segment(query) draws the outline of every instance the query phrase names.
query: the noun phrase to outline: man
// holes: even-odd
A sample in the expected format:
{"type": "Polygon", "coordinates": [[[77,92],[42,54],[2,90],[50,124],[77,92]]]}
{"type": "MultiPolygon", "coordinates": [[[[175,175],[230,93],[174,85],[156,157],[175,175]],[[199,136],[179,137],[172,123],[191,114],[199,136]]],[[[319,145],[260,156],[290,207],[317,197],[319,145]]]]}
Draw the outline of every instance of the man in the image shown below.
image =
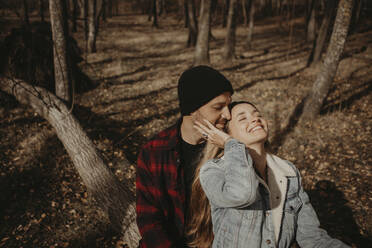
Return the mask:
{"type": "Polygon", "coordinates": [[[184,233],[185,218],[188,208],[191,186],[198,158],[205,141],[201,135],[194,127],[195,120],[207,119],[218,128],[222,129],[230,118],[228,107],[233,91],[231,84],[221,73],[207,66],[198,66],[185,71],[181,76],[178,83],[178,92],[181,114],[181,119],[173,126],[161,132],[143,147],[138,157],[136,185],[137,222],[142,238],[140,247],[186,247],[184,233]]]}

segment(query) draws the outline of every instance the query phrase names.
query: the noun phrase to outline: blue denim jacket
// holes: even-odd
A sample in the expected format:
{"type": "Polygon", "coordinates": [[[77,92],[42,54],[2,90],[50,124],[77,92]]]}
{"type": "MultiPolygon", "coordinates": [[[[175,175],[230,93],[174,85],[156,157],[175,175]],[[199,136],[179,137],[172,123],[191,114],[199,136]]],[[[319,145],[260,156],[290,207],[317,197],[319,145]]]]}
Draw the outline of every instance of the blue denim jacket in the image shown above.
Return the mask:
{"type": "Polygon", "coordinates": [[[252,160],[244,145],[232,138],[225,145],[225,152],[222,158],[208,161],[201,169],[200,174],[201,184],[211,204],[211,208],[214,236],[213,247],[247,247],[251,248],[268,247],[277,247],[281,248],[288,247],[296,240],[301,247],[316,247],[320,248],[341,247],[349,247],[340,241],[329,237],[324,229],[319,228],[320,223],[306,193],[301,186],[301,178],[299,172],[294,165],[287,161],[270,154],[267,155],[268,175],[268,185],[255,173],[252,160]]]}

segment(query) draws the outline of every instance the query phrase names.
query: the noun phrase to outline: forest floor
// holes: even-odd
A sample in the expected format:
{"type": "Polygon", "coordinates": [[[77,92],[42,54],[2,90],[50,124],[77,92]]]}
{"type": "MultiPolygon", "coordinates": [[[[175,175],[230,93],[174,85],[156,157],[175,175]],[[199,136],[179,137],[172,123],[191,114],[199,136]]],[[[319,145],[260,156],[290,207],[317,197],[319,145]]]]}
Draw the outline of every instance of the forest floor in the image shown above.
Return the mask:
{"type": "MultiPolygon", "coordinates": [[[[273,151],[282,157],[291,161],[300,169],[305,187],[322,225],[330,235],[356,247],[369,247],[372,242],[372,85],[372,22],[365,23],[349,36],[332,88],[320,115],[312,125],[297,125],[298,107],[313,83],[318,73],[318,68],[305,66],[312,47],[304,38],[303,18],[295,19],[291,27],[278,28],[278,17],[256,22],[252,49],[245,49],[244,42],[247,29],[240,25],[237,31],[236,59],[230,64],[223,63],[222,56],[225,30],[219,26],[213,27],[210,55],[211,65],[222,72],[232,83],[235,90],[233,100],[246,99],[254,103],[269,121],[270,129],[270,140],[273,151]]],[[[141,145],[158,132],[176,122],[179,117],[177,94],[177,80],[181,73],[192,65],[194,49],[186,47],[187,31],[182,22],[170,17],[160,19],[160,29],[152,28],[145,15],[124,15],[111,18],[101,26],[97,44],[98,53],[83,55],[85,61],[80,64],[81,68],[97,85],[93,90],[75,96],[74,114],[79,120],[108,165],[121,180],[129,180],[133,185],[136,165],[135,160],[141,145]],[[130,161],[130,166],[123,166],[125,158],[130,161]]],[[[7,95],[0,92],[0,152],[1,156],[0,177],[0,247],[121,247],[120,235],[110,229],[107,218],[91,199],[66,152],[48,123],[33,112],[31,108],[19,104],[7,95]]],[[[83,33],[80,29],[74,36],[83,50],[85,46],[83,33]]]]}

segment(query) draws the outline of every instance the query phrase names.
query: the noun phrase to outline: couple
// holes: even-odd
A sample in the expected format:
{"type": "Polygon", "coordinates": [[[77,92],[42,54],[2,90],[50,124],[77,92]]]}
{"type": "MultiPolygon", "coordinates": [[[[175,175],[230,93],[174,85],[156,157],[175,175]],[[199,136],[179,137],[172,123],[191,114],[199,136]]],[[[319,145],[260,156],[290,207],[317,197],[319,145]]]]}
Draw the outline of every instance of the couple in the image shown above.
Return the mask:
{"type": "Polygon", "coordinates": [[[265,151],[264,145],[268,137],[268,123],[253,104],[244,101],[231,103],[232,87],[230,82],[219,72],[207,66],[198,66],[185,71],[179,79],[178,92],[181,114],[181,118],[176,125],[160,133],[143,147],[138,157],[136,182],[137,222],[142,238],[139,247],[289,247],[296,240],[301,247],[349,247],[340,241],[330,238],[325,231],[319,228],[319,221],[302,187],[300,173],[293,164],[265,151]]]}

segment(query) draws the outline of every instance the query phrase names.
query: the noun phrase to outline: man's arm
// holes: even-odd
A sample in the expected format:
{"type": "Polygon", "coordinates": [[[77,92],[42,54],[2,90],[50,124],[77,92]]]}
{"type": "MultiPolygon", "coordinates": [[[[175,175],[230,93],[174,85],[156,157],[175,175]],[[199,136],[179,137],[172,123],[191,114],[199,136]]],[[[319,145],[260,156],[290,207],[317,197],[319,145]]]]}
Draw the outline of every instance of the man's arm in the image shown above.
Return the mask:
{"type": "Polygon", "coordinates": [[[160,202],[163,196],[163,191],[162,193],[154,181],[154,175],[151,169],[153,166],[150,157],[149,150],[143,149],[139,154],[137,162],[136,185],[136,201],[137,223],[140,232],[142,236],[142,239],[139,246],[144,248],[151,247],[162,247],[172,247],[175,242],[173,237],[169,235],[166,229],[166,221],[160,206],[160,202]]]}

